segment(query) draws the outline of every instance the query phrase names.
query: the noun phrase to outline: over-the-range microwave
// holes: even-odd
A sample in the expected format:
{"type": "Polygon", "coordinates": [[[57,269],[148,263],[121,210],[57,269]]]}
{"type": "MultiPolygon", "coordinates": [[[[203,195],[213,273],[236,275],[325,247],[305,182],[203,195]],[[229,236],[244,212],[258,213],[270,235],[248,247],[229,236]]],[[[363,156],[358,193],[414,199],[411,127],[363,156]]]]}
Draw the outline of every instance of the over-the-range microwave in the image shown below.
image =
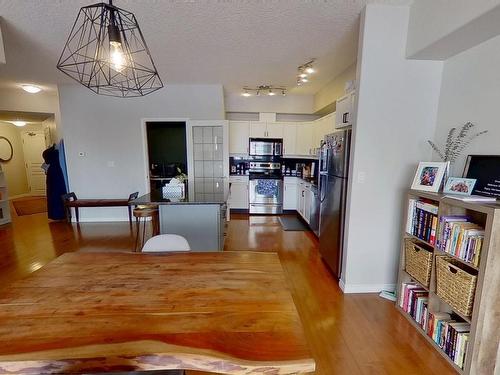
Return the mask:
{"type": "Polygon", "coordinates": [[[282,156],[283,150],[283,144],[282,139],[253,138],[250,138],[249,143],[249,156],[282,156]]]}

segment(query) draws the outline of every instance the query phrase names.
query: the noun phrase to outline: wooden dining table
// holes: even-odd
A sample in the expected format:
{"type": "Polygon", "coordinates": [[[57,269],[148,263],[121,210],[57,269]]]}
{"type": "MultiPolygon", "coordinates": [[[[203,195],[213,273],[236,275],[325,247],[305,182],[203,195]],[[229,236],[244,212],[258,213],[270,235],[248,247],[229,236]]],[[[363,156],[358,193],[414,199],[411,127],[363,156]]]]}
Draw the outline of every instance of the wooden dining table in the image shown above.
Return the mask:
{"type": "Polygon", "coordinates": [[[92,373],[176,369],[189,369],[221,374],[300,374],[313,372],[316,368],[277,253],[241,252],[147,254],[133,253],[66,253],[27,277],[0,289],[0,373],[47,374],[92,373]]]}

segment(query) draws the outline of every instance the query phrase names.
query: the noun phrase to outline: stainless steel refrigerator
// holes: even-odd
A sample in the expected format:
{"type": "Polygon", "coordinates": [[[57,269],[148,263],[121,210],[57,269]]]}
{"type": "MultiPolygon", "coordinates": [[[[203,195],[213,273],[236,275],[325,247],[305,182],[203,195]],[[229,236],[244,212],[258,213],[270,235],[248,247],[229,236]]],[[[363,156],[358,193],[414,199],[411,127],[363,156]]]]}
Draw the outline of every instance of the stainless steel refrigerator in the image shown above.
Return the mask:
{"type": "Polygon", "coordinates": [[[348,179],[351,130],[349,129],[326,135],[320,151],[319,160],[320,217],[320,233],[319,237],[320,247],[320,254],[335,276],[339,279],[341,274],[346,202],[348,179]]]}

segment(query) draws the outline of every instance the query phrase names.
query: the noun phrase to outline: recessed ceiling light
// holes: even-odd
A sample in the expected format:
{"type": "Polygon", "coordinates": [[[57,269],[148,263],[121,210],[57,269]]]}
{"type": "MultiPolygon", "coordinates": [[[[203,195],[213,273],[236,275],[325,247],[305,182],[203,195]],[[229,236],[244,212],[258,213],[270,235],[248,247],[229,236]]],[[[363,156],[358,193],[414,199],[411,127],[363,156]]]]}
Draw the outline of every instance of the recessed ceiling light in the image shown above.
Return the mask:
{"type": "Polygon", "coordinates": [[[27,92],[30,93],[37,93],[41,91],[42,89],[40,87],[33,85],[28,84],[24,85],[21,85],[22,89],[27,92]]]}
{"type": "Polygon", "coordinates": [[[8,121],[11,123],[16,126],[21,127],[25,126],[28,123],[24,121],[8,121]]]}

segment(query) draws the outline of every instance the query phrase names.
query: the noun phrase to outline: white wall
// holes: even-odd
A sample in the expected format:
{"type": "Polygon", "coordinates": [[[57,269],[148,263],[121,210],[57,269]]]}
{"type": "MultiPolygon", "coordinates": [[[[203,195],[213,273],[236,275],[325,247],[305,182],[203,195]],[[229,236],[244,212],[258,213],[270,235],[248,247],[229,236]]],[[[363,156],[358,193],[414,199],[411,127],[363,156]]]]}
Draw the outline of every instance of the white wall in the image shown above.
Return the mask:
{"type": "Polygon", "coordinates": [[[415,58],[444,60],[500,33],[500,22],[498,22],[500,15],[500,0],[414,0],[411,9],[411,17],[409,26],[407,52],[410,57],[415,58]]]}
{"type": "Polygon", "coordinates": [[[462,174],[467,154],[489,154],[500,155],[500,125],[498,108],[500,101],[500,37],[495,37],[446,61],[444,66],[436,130],[434,139],[441,147],[445,142],[446,137],[450,128],[460,126],[469,121],[475,124],[474,131],[488,130],[488,133],[473,141],[471,145],[464,150],[464,154],[453,166],[452,170],[456,176],[462,174]]]}
{"type": "Polygon", "coordinates": [[[339,98],[345,95],[345,84],[347,81],[354,80],[356,76],[356,63],[354,63],[330,81],[320,90],[315,94],[314,99],[314,110],[315,112],[320,110],[336,101],[339,98]]]}
{"type": "Polygon", "coordinates": [[[410,184],[417,161],[429,159],[431,152],[425,141],[433,135],[436,118],[442,68],[443,62],[409,60],[405,59],[409,11],[408,6],[367,5],[361,20],[357,75],[358,89],[357,93],[358,101],[353,136],[353,148],[348,196],[347,229],[345,245],[344,271],[341,282],[346,292],[361,292],[376,291],[390,287],[396,282],[401,235],[404,195],[410,184]]]}
{"type": "Polygon", "coordinates": [[[10,111],[29,112],[50,113],[55,115],[54,122],[51,126],[53,139],[55,141],[60,139],[60,120],[59,99],[57,93],[47,92],[43,92],[36,94],[31,94],[26,92],[21,89],[0,89],[0,111],[10,111]]]}
{"type": "Polygon", "coordinates": [[[6,137],[11,142],[13,149],[13,158],[8,162],[1,162],[2,169],[5,173],[9,197],[26,194],[29,193],[29,189],[28,184],[24,162],[24,155],[21,137],[20,128],[10,123],[0,121],[0,136],[6,137]]]}
{"type": "MultiPolygon", "coordinates": [[[[145,177],[146,171],[141,120],[147,118],[182,118],[215,120],[224,118],[224,107],[222,85],[169,85],[155,93],[142,98],[115,98],[98,95],[79,85],[59,86],[59,90],[63,135],[65,141],[67,165],[70,189],[80,197],[109,198],[127,197],[132,191],[138,191],[142,194],[148,190],[145,177]],[[79,157],[79,152],[85,152],[85,157],[79,157]]],[[[114,220],[127,219],[126,208],[82,209],[82,220],[114,220]]]]}
{"type": "Polygon", "coordinates": [[[244,97],[239,94],[227,94],[225,98],[225,108],[226,112],[264,112],[283,113],[310,114],[314,112],[314,95],[287,95],[286,97],[278,96],[271,97],[264,95],[260,96],[244,97]]]}

